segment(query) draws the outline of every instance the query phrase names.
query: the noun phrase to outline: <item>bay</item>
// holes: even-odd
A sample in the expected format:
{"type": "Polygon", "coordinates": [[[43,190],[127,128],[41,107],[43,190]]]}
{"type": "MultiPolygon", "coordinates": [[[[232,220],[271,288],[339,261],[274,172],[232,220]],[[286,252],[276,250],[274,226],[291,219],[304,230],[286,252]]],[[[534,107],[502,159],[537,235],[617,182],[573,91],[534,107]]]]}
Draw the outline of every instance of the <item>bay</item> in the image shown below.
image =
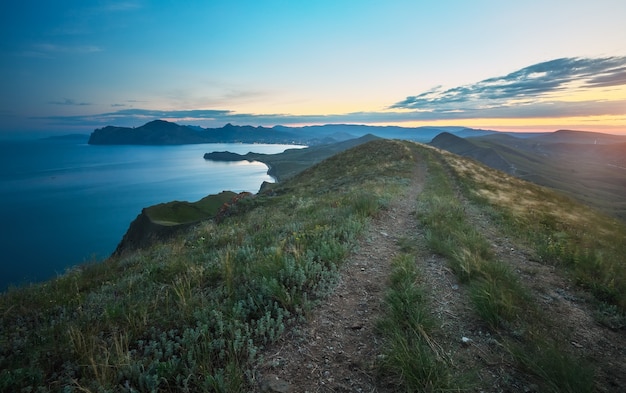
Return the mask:
{"type": "Polygon", "coordinates": [[[274,182],[267,172],[267,166],[259,162],[245,162],[229,163],[206,161],[202,155],[207,152],[225,150],[243,154],[250,151],[262,153],[277,153],[295,147],[290,145],[244,144],[212,144],[169,146],[96,146],[73,140],[39,140],[35,141],[0,141],[0,292],[11,286],[49,279],[78,264],[104,259],[112,253],[132,221],[144,207],[173,200],[194,201],[225,190],[257,192],[263,181],[274,182]]]}

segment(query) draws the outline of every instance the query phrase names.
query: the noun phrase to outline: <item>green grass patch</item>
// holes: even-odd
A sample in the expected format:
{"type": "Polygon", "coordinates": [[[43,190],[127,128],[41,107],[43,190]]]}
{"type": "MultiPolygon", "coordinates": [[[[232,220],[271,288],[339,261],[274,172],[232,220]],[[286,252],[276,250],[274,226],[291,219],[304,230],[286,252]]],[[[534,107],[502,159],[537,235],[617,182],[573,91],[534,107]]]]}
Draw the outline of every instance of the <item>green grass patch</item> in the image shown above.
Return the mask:
{"type": "Polygon", "coordinates": [[[176,201],[158,204],[146,208],[145,211],[149,218],[154,222],[163,225],[175,225],[195,222],[214,217],[222,206],[226,203],[230,202],[237,194],[230,191],[223,191],[221,193],[207,196],[196,202],[186,202],[176,201]]]}
{"type": "Polygon", "coordinates": [[[567,355],[563,349],[559,348],[553,343],[543,342],[539,342],[532,346],[528,346],[512,345],[510,349],[514,357],[525,370],[540,378],[542,385],[543,391],[557,393],[588,393],[594,391],[594,373],[592,368],[583,359],[575,359],[567,355]]]}

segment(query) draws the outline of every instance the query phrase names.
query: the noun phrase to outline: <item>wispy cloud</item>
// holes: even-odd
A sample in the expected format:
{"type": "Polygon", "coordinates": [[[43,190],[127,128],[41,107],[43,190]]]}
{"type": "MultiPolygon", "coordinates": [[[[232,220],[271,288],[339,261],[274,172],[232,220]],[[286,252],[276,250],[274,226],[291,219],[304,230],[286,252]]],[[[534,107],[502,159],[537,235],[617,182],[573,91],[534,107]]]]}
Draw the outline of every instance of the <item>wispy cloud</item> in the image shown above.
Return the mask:
{"type": "Polygon", "coordinates": [[[96,45],[65,45],[46,43],[34,45],[34,49],[42,52],[49,53],[70,53],[83,54],[100,52],[104,49],[96,45]]]}
{"type": "Polygon", "coordinates": [[[41,43],[32,45],[27,49],[16,55],[23,57],[40,58],[44,59],[47,58],[53,58],[59,55],[66,54],[76,54],[80,55],[85,54],[89,54],[101,52],[105,49],[96,45],[68,45],[51,43],[41,43]]]}
{"type": "Polygon", "coordinates": [[[506,107],[538,102],[553,94],[576,89],[581,90],[626,85],[626,57],[606,57],[604,58],[562,58],[536,64],[511,73],[507,75],[491,78],[472,84],[446,89],[438,87],[414,96],[409,97],[390,106],[391,109],[409,109],[431,111],[442,113],[446,111],[470,111],[506,107]]]}
{"type": "Polygon", "coordinates": [[[98,8],[99,10],[109,12],[120,12],[136,10],[142,8],[142,4],[138,2],[134,1],[118,1],[114,2],[110,2],[105,4],[98,8]]]}
{"type": "MultiPolygon", "coordinates": [[[[130,109],[122,109],[110,112],[96,114],[57,116],[34,117],[33,119],[46,120],[56,124],[82,124],[94,126],[108,125],[112,124],[119,125],[139,125],[147,120],[160,119],[191,119],[202,122],[220,122],[233,116],[237,116],[232,111],[226,110],[176,110],[172,111],[128,108],[130,109]]],[[[123,106],[126,104],[112,104],[115,106],[123,106]]]]}
{"type": "Polygon", "coordinates": [[[54,105],[73,106],[88,106],[92,105],[91,103],[87,102],[79,102],[73,99],[65,98],[64,99],[56,101],[51,101],[47,103],[54,105]]]}

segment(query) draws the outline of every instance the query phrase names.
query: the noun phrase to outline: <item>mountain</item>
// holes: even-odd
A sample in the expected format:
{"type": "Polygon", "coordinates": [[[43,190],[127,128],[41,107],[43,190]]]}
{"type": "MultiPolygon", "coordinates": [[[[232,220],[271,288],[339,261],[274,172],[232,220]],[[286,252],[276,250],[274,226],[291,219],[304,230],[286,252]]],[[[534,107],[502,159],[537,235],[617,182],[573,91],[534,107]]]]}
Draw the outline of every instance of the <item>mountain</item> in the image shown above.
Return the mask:
{"type": "Polygon", "coordinates": [[[123,144],[134,145],[166,145],[212,143],[291,143],[300,142],[295,135],[262,127],[238,126],[228,124],[221,128],[200,130],[196,127],[183,126],[162,120],[155,120],[136,128],[109,126],[95,130],[91,135],[88,143],[96,145],[119,145],[123,144]]]}
{"type": "Polygon", "coordinates": [[[557,143],[580,144],[611,144],[615,143],[626,142],[626,136],[615,135],[596,132],[577,131],[569,130],[559,130],[552,133],[545,134],[534,137],[532,140],[543,143],[557,143]]]}
{"type": "Polygon", "coordinates": [[[470,157],[491,167],[506,172],[512,172],[512,165],[504,159],[496,150],[490,147],[482,147],[477,145],[466,139],[445,132],[436,136],[430,143],[430,145],[467,157],[470,157]]]}
{"type": "Polygon", "coordinates": [[[156,120],[136,128],[108,126],[100,129],[96,129],[90,136],[88,143],[94,145],[114,144],[121,145],[164,145],[179,144],[202,143],[203,139],[198,133],[187,127],[160,120],[156,120]]]}
{"type": "Polygon", "coordinates": [[[220,128],[203,128],[195,126],[183,126],[161,120],[156,120],[136,128],[109,126],[94,130],[89,139],[90,144],[106,144],[110,145],[129,144],[152,145],[183,144],[212,143],[272,143],[310,145],[327,144],[356,138],[369,134],[384,138],[397,139],[404,139],[425,142],[430,140],[443,131],[463,136],[479,136],[492,134],[496,131],[478,130],[461,127],[425,127],[407,128],[392,126],[374,126],[343,124],[334,124],[298,127],[277,126],[270,128],[265,127],[243,126],[228,124],[220,128]]]}

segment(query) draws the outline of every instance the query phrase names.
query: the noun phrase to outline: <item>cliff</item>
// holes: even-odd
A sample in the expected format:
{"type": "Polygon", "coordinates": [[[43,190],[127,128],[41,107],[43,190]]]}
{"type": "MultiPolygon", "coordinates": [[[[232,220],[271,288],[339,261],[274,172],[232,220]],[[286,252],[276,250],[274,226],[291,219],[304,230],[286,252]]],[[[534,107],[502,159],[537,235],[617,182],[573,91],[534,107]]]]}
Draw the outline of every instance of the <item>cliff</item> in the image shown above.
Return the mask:
{"type": "Polygon", "coordinates": [[[142,211],[132,223],[115,250],[114,255],[120,255],[126,252],[148,247],[157,242],[165,240],[177,234],[202,220],[217,218],[225,215],[235,202],[239,201],[244,195],[248,197],[249,193],[236,194],[230,191],[224,191],[218,194],[208,196],[196,202],[175,201],[159,204],[142,209],[142,211]]]}

